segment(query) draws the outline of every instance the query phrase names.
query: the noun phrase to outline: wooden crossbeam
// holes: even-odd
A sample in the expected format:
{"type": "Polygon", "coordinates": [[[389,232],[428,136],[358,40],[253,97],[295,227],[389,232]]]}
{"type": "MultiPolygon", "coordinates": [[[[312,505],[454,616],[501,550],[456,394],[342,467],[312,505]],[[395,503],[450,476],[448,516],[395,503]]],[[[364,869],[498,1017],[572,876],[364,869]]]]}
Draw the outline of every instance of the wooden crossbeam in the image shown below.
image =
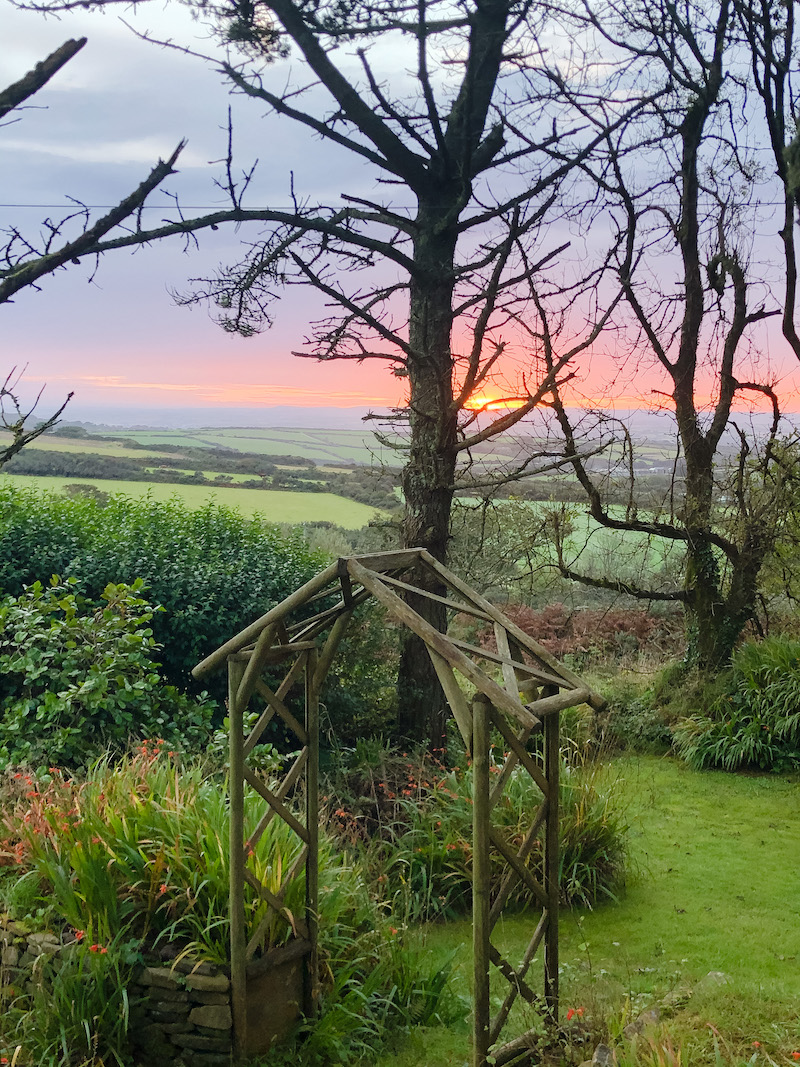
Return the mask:
{"type": "Polygon", "coordinates": [[[346,610],[347,607],[343,600],[339,600],[336,604],[315,615],[291,624],[286,628],[288,633],[292,635],[314,624],[335,618],[341,611],[346,610]]]}
{"type": "Polygon", "coordinates": [[[339,563],[334,562],[279,604],[212,653],[193,669],[192,676],[198,678],[222,665],[228,656],[238,651],[257,639],[264,627],[285,618],[294,610],[305,603],[316,593],[338,578],[339,563]]]}
{"type": "Polygon", "coordinates": [[[276,629],[274,625],[269,625],[264,628],[258,638],[249,660],[246,665],[236,696],[240,708],[245,709],[254,691],[257,679],[265,664],[267,657],[276,629]]]}
{"type": "MultiPolygon", "coordinates": [[[[547,810],[547,800],[539,808],[529,829],[517,853],[517,860],[523,863],[527,859],[545,822],[547,810]]],[[[490,928],[494,928],[500,916],[509,896],[517,881],[516,873],[512,870],[507,871],[491,909],[490,916],[490,928]]]]}
{"type": "Polygon", "coordinates": [[[301,744],[307,744],[307,735],[305,730],[302,726],[281,700],[278,700],[276,696],[260,678],[256,685],[257,692],[273,707],[275,711],[293,731],[301,742],[301,744]]]}
{"type": "Polygon", "coordinates": [[[530,1058],[539,1043],[540,1034],[536,1029],[532,1029],[523,1034],[492,1052],[492,1059],[495,1067],[503,1067],[507,1064],[521,1066],[524,1056],[530,1063],[530,1058]]]}
{"type": "Polygon", "coordinates": [[[349,608],[342,599],[334,607],[329,610],[309,619],[304,620],[288,628],[291,633],[296,629],[294,640],[312,640],[325,631],[338,616],[345,614],[349,616],[354,608],[365,602],[370,598],[370,593],[360,588],[353,596],[349,608]]]}
{"type": "Polygon", "coordinates": [[[339,574],[346,573],[349,568],[348,563],[353,559],[357,561],[359,565],[377,573],[383,573],[395,571],[400,572],[414,568],[419,562],[424,550],[417,548],[361,555],[354,557],[344,557],[339,559],[337,565],[339,574]]]}
{"type": "MultiPolygon", "coordinates": [[[[515,660],[479,646],[474,645],[453,637],[449,637],[453,644],[463,651],[489,661],[505,667],[509,666],[515,671],[525,672],[530,678],[538,680],[546,684],[554,684],[560,687],[567,687],[569,683],[564,680],[542,670],[541,666],[528,664],[521,660],[515,660]]],[[[516,685],[515,690],[521,689],[523,685],[516,685]]]]}
{"type": "MultiPolygon", "coordinates": [[[[539,661],[541,665],[559,676],[576,688],[582,687],[583,683],[577,675],[558,662],[551,653],[503,615],[498,609],[435,559],[426,549],[419,550],[420,560],[450,588],[465,597],[488,614],[492,620],[500,623],[516,641],[539,661]]],[[[601,710],[605,705],[606,701],[601,695],[591,690],[588,702],[597,710],[601,710]]]]}
{"type": "Polygon", "coordinates": [[[292,813],[252,771],[249,767],[245,766],[243,776],[245,780],[267,803],[275,812],[301,839],[304,843],[308,843],[308,830],[296,818],[292,813]]]}
{"type": "Polygon", "coordinates": [[[549,901],[544,889],[523,862],[519,860],[518,855],[510,845],[500,830],[492,826],[489,831],[489,837],[491,842],[500,853],[518,877],[536,898],[542,907],[548,907],[549,901]]]}
{"type": "Polygon", "coordinates": [[[339,574],[342,594],[342,602],[347,609],[352,609],[353,605],[353,591],[352,584],[349,573],[339,574]]]}
{"type": "Polygon", "coordinates": [[[571,707],[574,707],[582,703],[589,703],[591,692],[586,686],[577,689],[563,690],[559,692],[551,692],[525,705],[530,712],[538,718],[544,718],[571,707]]]}
{"type": "Polygon", "coordinates": [[[349,564],[352,575],[382,603],[393,618],[412,631],[478,688],[493,703],[523,726],[529,726],[535,718],[519,701],[510,695],[475,665],[444,635],[424,619],[381,582],[379,575],[371,573],[352,558],[349,564]]]}
{"type": "MultiPolygon", "coordinates": [[[[279,663],[294,655],[311,650],[316,647],[315,642],[296,640],[286,644],[271,644],[265,655],[265,663],[279,663]]],[[[228,659],[245,664],[249,664],[254,652],[254,646],[231,654],[228,659]]]]}
{"type": "MultiPolygon", "coordinates": [[[[513,988],[514,998],[521,996],[529,1003],[535,1003],[542,998],[526,983],[524,973],[519,973],[500,953],[495,946],[490,945],[490,958],[492,963],[513,988]]],[[[496,1040],[502,1025],[498,1026],[496,1017],[491,1032],[492,1044],[496,1040]]]]}
{"type": "Polygon", "coordinates": [[[330,632],[319,656],[312,681],[314,693],[318,697],[324,682],[340,644],[345,634],[352,615],[352,611],[348,611],[339,615],[330,632]]]}
{"type": "MultiPolygon", "coordinates": [[[[501,798],[512,773],[519,764],[519,758],[516,752],[511,750],[504,760],[501,770],[495,781],[490,798],[490,808],[494,809],[501,798]]],[[[532,733],[532,729],[524,729],[518,739],[520,746],[524,749],[527,742],[532,733]]]]}
{"type": "MultiPolygon", "coordinates": [[[[284,698],[295,684],[305,665],[305,657],[300,656],[294,663],[274,694],[274,702],[268,700],[266,708],[254,725],[244,744],[244,755],[246,759],[258,742],[266,727],[276,713],[278,704],[283,705],[284,698]]],[[[260,692],[258,681],[254,681],[254,688],[260,692]]],[[[306,744],[301,736],[301,743],[306,744]]]]}
{"type": "Polygon", "coordinates": [[[513,695],[519,696],[519,675],[525,664],[518,664],[512,658],[506,628],[495,622],[493,627],[498,651],[500,657],[503,677],[506,690],[513,695]]]}
{"type": "Polygon", "coordinates": [[[466,699],[454,675],[449,663],[436,651],[431,646],[426,646],[435,669],[446,698],[449,704],[467,751],[472,752],[472,714],[466,699]]]}
{"type": "Polygon", "coordinates": [[[486,613],[471,605],[449,599],[387,575],[383,574],[380,579],[385,583],[402,590],[442,604],[450,610],[470,615],[488,621],[492,621],[486,613]]]}
{"type": "Polygon", "coordinates": [[[536,783],[542,793],[545,797],[549,796],[549,787],[547,779],[542,770],[520,741],[507,721],[502,715],[498,715],[494,710],[490,708],[490,716],[492,724],[501,734],[511,750],[515,753],[519,761],[536,783]]]}
{"type": "MultiPolygon", "coordinates": [[[[307,764],[309,748],[304,747],[293,762],[292,766],[284,778],[280,786],[275,792],[276,798],[281,801],[286,798],[296,783],[307,764]]],[[[272,808],[268,807],[244,845],[245,855],[249,853],[250,848],[254,848],[276,814],[272,808]]]]}
{"type": "MultiPolygon", "coordinates": [[[[535,993],[524,980],[547,929],[548,922],[547,915],[543,914],[526,949],[524,956],[518,968],[514,969],[504,960],[513,975],[513,979],[506,975],[507,979],[511,983],[511,988],[503,1003],[492,1021],[490,1028],[490,1039],[492,1045],[496,1042],[514,1003],[519,995],[523,995],[530,1004],[541,1004],[542,997],[535,993]]],[[[497,962],[493,958],[493,963],[498,966],[497,962]]]]}

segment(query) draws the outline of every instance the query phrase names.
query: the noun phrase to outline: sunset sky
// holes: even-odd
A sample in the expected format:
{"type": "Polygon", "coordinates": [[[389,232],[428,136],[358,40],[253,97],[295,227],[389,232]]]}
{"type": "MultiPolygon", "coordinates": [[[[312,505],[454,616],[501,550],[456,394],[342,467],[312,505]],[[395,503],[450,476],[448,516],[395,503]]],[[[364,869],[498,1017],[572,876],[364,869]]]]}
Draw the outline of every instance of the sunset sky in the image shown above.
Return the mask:
{"type": "MultiPolygon", "coordinates": [[[[34,389],[46,381],[49,401],[74,388],[77,402],[176,406],[288,404],[350,406],[390,406],[402,401],[402,385],[382,364],[324,365],[291,357],[290,351],[301,346],[313,298],[295,289],[282,298],[274,329],[248,340],[226,335],[201,308],[177,308],[168,290],[188,290],[188,280],[238,258],[239,235],[230,230],[204,234],[200,250],[185,255],[180,241],[106,257],[93,281],[84,264],[44,279],[40,291],[24,291],[2,310],[3,364],[27,365],[26,379],[34,389]]],[[[228,97],[219,75],[195,60],[137,41],[116,15],[68,14],[57,20],[15,10],[4,2],[0,6],[0,78],[8,85],[69,37],[88,36],[88,45],[36,96],[35,107],[18,113],[19,121],[0,130],[0,219],[36,233],[45,215],[60,216],[69,194],[91,205],[111,205],[141,182],[158,158],[168,156],[182,137],[190,142],[179,163],[179,173],[166,184],[187,206],[214,207],[221,199],[212,182],[220,168],[209,163],[224,154],[228,97]]],[[[244,160],[259,156],[260,203],[286,205],[290,168],[297,186],[309,195],[326,192],[313,159],[267,136],[257,108],[237,108],[236,126],[244,160]]],[[[183,9],[173,5],[168,12],[154,6],[143,18],[126,12],[125,19],[176,37],[198,32],[183,9]]],[[[361,178],[327,163],[326,174],[335,190],[357,191],[361,178]]],[[[154,225],[167,216],[163,210],[147,211],[154,225]]],[[[167,199],[157,191],[149,202],[163,209],[167,199]]]]}
{"type": "MultiPolygon", "coordinates": [[[[0,130],[0,223],[36,233],[44,216],[61,217],[70,195],[91,205],[112,205],[144,178],[159,156],[167,157],[181,138],[189,140],[176,175],[165,186],[188,208],[214,208],[222,198],[212,182],[225,149],[226,108],[232,102],[242,163],[260,158],[252,203],[287,206],[290,172],[300,195],[323,196],[335,204],[340,193],[375,194],[371,173],[339,151],[318,155],[319,144],[292,130],[289,124],[262,120],[263,107],[229,97],[220,75],[198,60],[139,41],[118,17],[119,7],[106,14],[70,13],[58,20],[20,11],[0,0],[0,78],[5,86],[68,38],[87,35],[89,43],[12,122],[0,130]]],[[[200,249],[185,253],[180,242],[106,256],[93,280],[85,264],[44,279],[40,291],[22,291],[13,304],[2,307],[2,369],[25,365],[27,387],[34,391],[47,382],[46,406],[74,389],[77,404],[168,407],[292,405],[379,408],[403,402],[403,383],[381,362],[321,364],[292,357],[321,302],[306,290],[290,289],[280,300],[273,329],[247,340],[225,334],[202,307],[176,307],[169,290],[188,290],[188,279],[211,272],[217,264],[236,261],[243,233],[225,229],[200,236],[200,249]]],[[[200,32],[180,5],[143,5],[135,13],[125,8],[124,18],[140,29],[184,41],[200,32]]],[[[643,406],[653,383],[632,372],[620,381],[616,405],[622,408],[643,406]]],[[[608,366],[598,353],[584,364],[583,396],[588,403],[604,386],[608,366]]],[[[156,191],[146,218],[155,225],[166,216],[164,195],[156,191]]],[[[507,389],[512,389],[518,367],[509,364],[507,389]]],[[[208,52],[211,42],[201,39],[196,46],[208,52]]]]}

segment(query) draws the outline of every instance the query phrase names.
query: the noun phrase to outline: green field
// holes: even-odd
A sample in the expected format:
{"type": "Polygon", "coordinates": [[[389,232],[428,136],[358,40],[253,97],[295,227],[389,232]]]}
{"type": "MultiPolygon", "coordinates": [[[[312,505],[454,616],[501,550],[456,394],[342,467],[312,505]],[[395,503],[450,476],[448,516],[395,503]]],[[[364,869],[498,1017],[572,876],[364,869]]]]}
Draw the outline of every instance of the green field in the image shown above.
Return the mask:
{"type": "Polygon", "coordinates": [[[164,500],[179,496],[189,507],[199,508],[212,501],[239,510],[246,515],[262,514],[269,522],[293,524],[320,521],[326,521],[347,529],[358,529],[366,525],[376,513],[375,509],[330,493],[301,493],[273,490],[244,489],[114,480],[96,479],[18,476],[0,474],[0,484],[21,485],[43,491],[61,491],[66,484],[92,484],[102,491],[140,497],[149,494],[156,500],[164,500]]]}
{"type": "MultiPolygon", "coordinates": [[[[84,438],[73,438],[47,435],[38,438],[26,446],[26,450],[67,453],[75,455],[84,454],[129,458],[141,461],[147,455],[143,451],[127,447],[119,442],[109,441],[90,437],[84,438]]],[[[0,447],[10,442],[11,438],[10,434],[0,431],[0,447]]]]}
{"type": "Polygon", "coordinates": [[[333,429],[310,430],[294,429],[223,428],[219,429],[200,429],[195,432],[183,431],[123,430],[120,435],[157,449],[160,445],[169,444],[192,447],[225,448],[260,455],[291,455],[321,463],[358,464],[371,464],[375,458],[397,464],[401,461],[398,454],[377,444],[371,431],[349,431],[333,429]]]}

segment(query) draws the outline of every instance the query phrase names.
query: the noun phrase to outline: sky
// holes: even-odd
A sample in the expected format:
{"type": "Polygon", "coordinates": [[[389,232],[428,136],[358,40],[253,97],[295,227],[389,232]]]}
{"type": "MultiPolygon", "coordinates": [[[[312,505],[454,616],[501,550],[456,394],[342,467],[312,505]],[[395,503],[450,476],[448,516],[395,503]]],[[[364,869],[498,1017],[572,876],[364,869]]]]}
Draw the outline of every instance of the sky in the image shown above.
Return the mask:
{"type": "MultiPolygon", "coordinates": [[[[364,175],[336,153],[328,153],[322,169],[307,146],[291,141],[284,124],[280,137],[261,120],[260,106],[248,107],[230,97],[220,75],[201,61],[136,39],[117,13],[67,13],[57,19],[17,10],[0,0],[0,80],[8,85],[69,37],[88,36],[88,44],[0,134],[0,226],[14,225],[35,234],[45,216],[61,217],[70,196],[92,205],[111,205],[138,185],[159,157],[167,157],[182,138],[188,141],[175,175],[162,188],[179,194],[182,205],[214,208],[222,199],[213,182],[226,146],[227,105],[234,105],[236,138],[243,163],[259,157],[257,203],[287,205],[291,171],[298,191],[308,195],[363,191],[364,175]]],[[[224,228],[202,235],[199,250],[185,251],[180,240],[105,256],[93,278],[89,266],[74,266],[42,280],[40,291],[24,290],[2,309],[2,367],[24,367],[28,391],[47,383],[43,406],[55,404],[68,391],[75,390],[74,411],[80,406],[285,406],[390,407],[402,401],[402,385],[382,363],[324,365],[289,354],[301,346],[311,311],[320,305],[305,289],[284,292],[273,329],[248,340],[224,333],[203,307],[177,307],[169,291],[188,291],[188,281],[238,258],[240,234],[224,228]]],[[[195,48],[211,48],[182,7],[151,4],[123,14],[126,21],[165,37],[196,40],[195,48]]],[[[146,217],[155,224],[166,217],[167,198],[156,190],[146,217]]]]}
{"type": "MultiPolygon", "coordinates": [[[[326,148],[285,122],[263,116],[264,105],[230,96],[220,73],[199,59],[137,39],[130,26],[210,52],[214,45],[179,3],[141,3],[135,11],[117,6],[104,13],[68,12],[57,19],[19,10],[0,0],[0,85],[10,84],[69,37],[88,36],[88,44],[31,102],[0,129],[0,222],[36,234],[47,215],[58,218],[69,208],[69,196],[95,206],[114,204],[145,177],[158,158],[168,156],[182,138],[189,142],[164,190],[178,194],[185,208],[212,209],[223,199],[214,182],[226,144],[227,108],[233,108],[237,157],[243,166],[259,160],[250,203],[287,206],[291,181],[297,194],[337,203],[341,194],[376,195],[371,172],[341,150],[326,148]]],[[[291,356],[302,344],[310,321],[323,310],[321,298],[302,288],[284,290],[271,329],[248,340],[224,333],[203,307],[178,307],[170,293],[190,290],[190,280],[237,260],[246,232],[224,227],[201,234],[199,249],[185,250],[180,239],[107,255],[94,275],[88,265],[72,266],[42,280],[40,291],[25,290],[1,309],[2,369],[23,368],[26,397],[46,386],[41,411],[56,406],[67,392],[74,391],[73,417],[105,409],[267,409],[290,412],[296,408],[383,409],[403,403],[403,384],[382,361],[320,363],[291,356]]],[[[616,406],[623,409],[643,406],[653,383],[631,365],[620,378],[616,406]]],[[[585,360],[583,394],[576,393],[577,402],[592,402],[610,374],[601,352],[585,360]]],[[[154,224],[171,217],[165,192],[152,194],[146,218],[154,224]]],[[[401,60],[384,53],[381,64],[396,80],[404,77],[401,60]]],[[[783,390],[796,399],[797,371],[789,366],[783,390]]]]}

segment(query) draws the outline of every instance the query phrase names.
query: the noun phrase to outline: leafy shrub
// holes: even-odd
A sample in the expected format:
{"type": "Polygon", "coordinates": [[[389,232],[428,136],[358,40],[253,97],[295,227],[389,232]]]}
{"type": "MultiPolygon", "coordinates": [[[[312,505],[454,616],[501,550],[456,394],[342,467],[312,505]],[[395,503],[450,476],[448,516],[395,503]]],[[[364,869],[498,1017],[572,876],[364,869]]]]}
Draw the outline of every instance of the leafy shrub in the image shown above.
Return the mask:
{"type": "Polygon", "coordinates": [[[672,734],[668,720],[668,711],[657,698],[651,686],[645,689],[641,681],[618,677],[613,683],[604,686],[604,694],[607,698],[607,706],[597,721],[604,742],[612,748],[645,753],[663,753],[672,746],[672,734]]]}
{"type": "MultiPolygon", "coordinates": [[[[259,518],[249,519],[233,510],[212,504],[193,512],[176,498],[164,503],[114,494],[104,506],[91,499],[71,499],[0,486],[0,590],[18,596],[24,586],[56,574],[77,579],[76,592],[96,600],[109,583],[129,583],[142,578],[150,601],[166,609],[152,619],[154,638],[161,647],[164,676],[171,684],[192,688],[191,667],[302,584],[327,563],[323,556],[308,549],[301,530],[283,531],[259,518]]],[[[222,672],[209,681],[218,698],[224,697],[225,681],[222,672]]]]}
{"type": "MultiPolygon", "coordinates": [[[[459,914],[470,906],[472,866],[472,802],[469,763],[449,769],[424,753],[412,756],[387,749],[378,741],[364,741],[348,754],[328,785],[328,824],[331,831],[363,861],[378,892],[398,910],[400,900],[409,921],[459,914]]],[[[572,753],[564,763],[560,784],[561,824],[561,886],[565,904],[590,903],[602,896],[612,896],[624,879],[627,825],[617,799],[616,781],[595,763],[583,762],[572,753]]],[[[493,821],[504,828],[507,837],[519,847],[542,797],[529,775],[518,767],[512,772],[502,800],[494,808],[493,821]]],[[[538,878],[542,877],[542,852],[539,839],[526,862],[538,878]]],[[[511,906],[526,907],[531,903],[528,890],[521,883],[510,899],[511,906]]],[[[496,888],[505,866],[494,854],[492,876],[496,888]]],[[[495,749],[491,765],[493,773],[500,773],[502,753],[495,749]]]]}
{"type": "Polygon", "coordinates": [[[100,606],[78,597],[74,578],[63,583],[54,577],[47,588],[37,581],[18,597],[10,597],[0,602],[0,762],[32,765],[54,763],[73,767],[87,762],[108,746],[124,748],[132,737],[164,736],[176,745],[200,746],[207,740],[212,707],[205,701],[195,701],[163,682],[153,658],[158,650],[150,625],[154,611],[140,595],[143,583],[106,586],[100,606]]]}
{"type": "Polygon", "coordinates": [[[676,748],[681,756],[694,768],[717,767],[732,770],[744,767],[774,770],[800,766],[800,642],[778,637],[744,644],[733,657],[731,672],[726,676],[727,690],[712,703],[708,710],[683,718],[674,730],[676,748]]]}

